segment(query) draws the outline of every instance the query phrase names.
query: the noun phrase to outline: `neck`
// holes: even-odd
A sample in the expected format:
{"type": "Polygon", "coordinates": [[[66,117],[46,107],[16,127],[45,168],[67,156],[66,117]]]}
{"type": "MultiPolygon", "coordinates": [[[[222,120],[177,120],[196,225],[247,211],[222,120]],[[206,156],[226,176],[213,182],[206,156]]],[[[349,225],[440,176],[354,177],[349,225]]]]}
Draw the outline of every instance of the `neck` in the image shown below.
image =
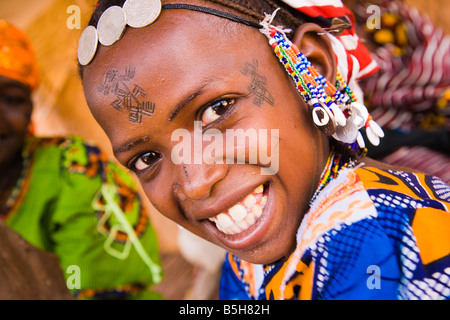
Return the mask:
{"type": "Polygon", "coordinates": [[[320,180],[315,193],[310,201],[310,206],[315,199],[323,188],[332,180],[336,178],[339,173],[339,171],[347,167],[352,167],[354,164],[352,160],[347,156],[336,154],[332,148],[329,156],[324,170],[321,175],[320,180]]]}

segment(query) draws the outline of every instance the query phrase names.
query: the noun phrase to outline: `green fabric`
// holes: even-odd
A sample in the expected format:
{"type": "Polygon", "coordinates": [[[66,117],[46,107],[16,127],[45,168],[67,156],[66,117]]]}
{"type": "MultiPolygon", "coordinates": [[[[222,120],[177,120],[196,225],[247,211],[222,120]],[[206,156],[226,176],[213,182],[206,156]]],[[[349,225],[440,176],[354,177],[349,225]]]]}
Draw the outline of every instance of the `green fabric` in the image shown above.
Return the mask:
{"type": "Polygon", "coordinates": [[[15,205],[5,218],[5,223],[38,248],[55,253],[59,259],[62,270],[68,282],[74,279],[71,266],[79,267],[81,290],[73,289],[71,291],[77,298],[131,298],[154,299],[160,297],[149,290],[149,286],[159,280],[154,277],[149,266],[138,252],[136,243],[128,244],[130,237],[126,234],[118,219],[111,213],[100,209],[109,205],[100,192],[102,187],[109,186],[118,191],[113,197],[117,207],[121,209],[129,224],[134,230],[138,240],[151,261],[156,271],[161,270],[156,235],[141,204],[134,181],[117,165],[108,161],[98,148],[88,144],[78,137],[56,139],[31,138],[27,142],[23,157],[31,160],[23,180],[18,187],[20,191],[15,205]],[[130,247],[125,259],[119,259],[108,251],[123,252],[130,247]],[[142,290],[131,289],[130,285],[142,286],[142,290]],[[119,230],[117,235],[112,230],[119,230]]]}

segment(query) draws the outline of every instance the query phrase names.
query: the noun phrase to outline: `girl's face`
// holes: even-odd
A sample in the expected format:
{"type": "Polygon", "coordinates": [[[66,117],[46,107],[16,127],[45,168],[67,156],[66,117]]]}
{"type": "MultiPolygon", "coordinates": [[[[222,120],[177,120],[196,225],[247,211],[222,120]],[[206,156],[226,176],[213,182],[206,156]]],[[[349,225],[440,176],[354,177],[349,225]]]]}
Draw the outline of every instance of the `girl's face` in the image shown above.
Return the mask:
{"type": "Polygon", "coordinates": [[[203,13],[180,10],[166,10],[153,25],[140,29],[127,28],[122,39],[112,46],[100,48],[94,61],[84,69],[84,88],[87,100],[93,114],[110,139],[115,154],[119,162],[136,173],[149,199],[160,212],[186,229],[226,249],[244,260],[255,263],[268,263],[280,259],[293,249],[297,230],[320,177],[329,151],[326,139],[314,127],[307,113],[307,107],[277,60],[266,38],[258,30],[203,13]],[[261,175],[261,169],[271,166],[258,155],[256,163],[248,160],[261,153],[279,161],[278,170],[271,175],[261,175]],[[226,154],[217,148],[208,153],[219,134],[223,139],[216,147],[231,143],[233,151],[245,151],[243,156],[226,154]],[[255,131],[258,136],[236,142],[226,140],[227,131],[236,133],[255,131]],[[194,159],[198,155],[199,145],[205,153],[215,156],[214,161],[201,157],[200,163],[194,159]],[[206,140],[207,132],[214,133],[216,138],[206,140]],[[198,140],[200,126],[206,135],[198,140]],[[251,144],[258,140],[258,148],[251,144]]]}

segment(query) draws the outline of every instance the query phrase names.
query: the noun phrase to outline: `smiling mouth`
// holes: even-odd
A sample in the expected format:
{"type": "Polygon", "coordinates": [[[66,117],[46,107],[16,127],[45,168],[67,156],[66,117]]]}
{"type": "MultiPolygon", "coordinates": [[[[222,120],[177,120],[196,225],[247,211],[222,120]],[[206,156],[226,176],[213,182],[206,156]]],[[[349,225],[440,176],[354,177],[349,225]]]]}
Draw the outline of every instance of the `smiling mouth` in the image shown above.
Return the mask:
{"type": "Polygon", "coordinates": [[[261,216],[267,203],[268,196],[264,192],[266,188],[262,183],[241,201],[229,209],[209,219],[210,221],[214,222],[218,230],[227,235],[235,235],[243,232],[247,230],[256,223],[256,222],[261,216]]]}

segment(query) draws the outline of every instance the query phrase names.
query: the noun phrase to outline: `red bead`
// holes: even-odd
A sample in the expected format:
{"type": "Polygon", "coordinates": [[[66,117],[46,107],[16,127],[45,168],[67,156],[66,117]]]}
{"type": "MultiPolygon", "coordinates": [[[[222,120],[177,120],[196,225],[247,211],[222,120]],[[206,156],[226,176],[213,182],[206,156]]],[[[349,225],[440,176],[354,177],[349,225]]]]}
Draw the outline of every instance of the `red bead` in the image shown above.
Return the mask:
{"type": "Polygon", "coordinates": [[[269,33],[271,37],[274,37],[277,32],[278,31],[274,28],[270,28],[269,33]]]}

